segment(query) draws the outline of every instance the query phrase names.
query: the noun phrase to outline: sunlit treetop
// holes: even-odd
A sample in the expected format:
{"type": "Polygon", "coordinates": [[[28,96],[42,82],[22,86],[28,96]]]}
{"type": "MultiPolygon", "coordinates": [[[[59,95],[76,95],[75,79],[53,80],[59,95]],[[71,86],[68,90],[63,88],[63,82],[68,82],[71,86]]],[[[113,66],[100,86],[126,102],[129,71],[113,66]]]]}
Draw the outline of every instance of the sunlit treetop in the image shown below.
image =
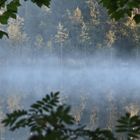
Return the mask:
{"type": "MultiPolygon", "coordinates": [[[[136,23],[140,23],[140,0],[96,0],[106,8],[110,17],[116,20],[118,20],[122,18],[128,17],[128,16],[133,18],[133,19],[136,23]]],[[[21,6],[21,2],[22,0],[4,0],[0,0],[0,24],[3,25],[7,25],[10,18],[12,18],[16,19],[19,7],[21,6]]],[[[35,4],[40,7],[42,7],[44,5],[48,7],[49,7],[50,3],[51,0],[31,0],[31,2],[35,4]]],[[[8,38],[8,34],[4,31],[0,29],[0,38],[4,37],[2,36],[7,36],[8,38]]],[[[30,0],[24,0],[22,1],[28,1],[30,0]]]]}

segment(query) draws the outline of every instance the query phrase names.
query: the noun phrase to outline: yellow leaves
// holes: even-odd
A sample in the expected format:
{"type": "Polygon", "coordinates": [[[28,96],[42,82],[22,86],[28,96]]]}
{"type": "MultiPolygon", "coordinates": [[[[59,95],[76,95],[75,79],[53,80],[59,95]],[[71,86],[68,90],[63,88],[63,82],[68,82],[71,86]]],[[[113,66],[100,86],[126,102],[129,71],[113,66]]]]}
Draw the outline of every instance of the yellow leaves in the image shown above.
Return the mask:
{"type": "Polygon", "coordinates": [[[79,7],[77,7],[74,12],[74,17],[77,17],[75,18],[80,19],[82,17],[82,13],[79,7]]]}
{"type": "Polygon", "coordinates": [[[84,111],[85,110],[88,98],[86,95],[81,95],[80,98],[80,104],[73,107],[72,113],[77,124],[80,122],[84,111]]]}
{"type": "Polygon", "coordinates": [[[65,28],[64,27],[60,22],[57,27],[57,32],[55,36],[55,41],[58,43],[64,43],[66,39],[68,39],[69,34],[68,33],[67,29],[65,28]]]}
{"type": "Polygon", "coordinates": [[[136,104],[130,104],[125,107],[126,112],[130,113],[131,117],[137,115],[138,115],[138,114],[140,110],[138,105],[136,104]]]}
{"type": "Polygon", "coordinates": [[[93,106],[92,109],[91,114],[89,120],[88,128],[91,130],[96,129],[97,128],[99,124],[98,123],[99,119],[98,116],[99,112],[99,108],[97,106],[93,106]]]}
{"type": "Polygon", "coordinates": [[[47,13],[51,13],[51,8],[44,5],[41,7],[42,11],[43,11],[47,13]]]}
{"type": "Polygon", "coordinates": [[[10,112],[14,111],[15,110],[21,109],[20,105],[21,99],[21,97],[16,95],[10,95],[12,96],[8,96],[7,103],[8,107],[7,107],[10,112]]]}
{"type": "Polygon", "coordinates": [[[133,15],[132,17],[128,17],[127,21],[126,21],[125,25],[131,28],[131,29],[135,29],[137,25],[133,18],[133,15]]]}
{"type": "Polygon", "coordinates": [[[99,12],[98,5],[97,1],[89,0],[87,2],[90,12],[91,19],[93,24],[95,25],[99,24],[98,18],[99,12]]]}
{"type": "Polygon", "coordinates": [[[41,35],[37,35],[36,38],[35,45],[38,47],[42,47],[44,44],[44,40],[42,36],[41,35]]]}
{"type": "Polygon", "coordinates": [[[110,48],[112,46],[116,39],[115,33],[111,30],[109,30],[106,34],[106,38],[107,44],[110,48]]]}
{"type": "Polygon", "coordinates": [[[136,15],[140,15],[140,9],[136,8],[135,7],[131,13],[131,16],[128,17],[126,22],[125,25],[129,27],[131,28],[129,29],[135,29],[138,25],[135,20],[134,18],[136,15]]]}
{"type": "Polygon", "coordinates": [[[81,42],[83,42],[83,43],[90,40],[90,37],[88,33],[88,28],[84,22],[82,24],[82,28],[80,36],[81,42]]]}
{"type": "Polygon", "coordinates": [[[23,43],[23,42],[27,40],[27,35],[23,32],[22,31],[22,27],[24,24],[24,19],[18,16],[17,15],[17,19],[10,19],[8,25],[7,30],[9,37],[10,41],[11,41],[15,44],[23,43]]]}
{"type": "Polygon", "coordinates": [[[83,18],[81,9],[78,7],[73,11],[73,14],[74,15],[70,16],[70,20],[71,18],[73,22],[74,21],[76,23],[82,23],[83,22],[83,18]]]}

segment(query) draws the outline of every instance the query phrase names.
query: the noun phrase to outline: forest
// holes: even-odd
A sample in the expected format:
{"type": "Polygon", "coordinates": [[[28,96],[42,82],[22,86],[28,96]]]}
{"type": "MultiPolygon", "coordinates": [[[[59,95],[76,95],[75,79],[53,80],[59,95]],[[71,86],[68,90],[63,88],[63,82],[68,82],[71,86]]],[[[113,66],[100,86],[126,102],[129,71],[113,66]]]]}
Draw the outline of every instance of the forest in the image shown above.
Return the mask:
{"type": "MultiPolygon", "coordinates": [[[[96,0],[54,0],[46,2],[44,5],[36,1],[22,1],[18,13],[14,11],[17,17],[12,19],[10,14],[5,20],[0,16],[0,47],[0,97],[0,121],[4,120],[7,113],[15,113],[19,115],[25,115],[26,121],[28,117],[28,113],[23,111],[15,112],[13,111],[25,109],[29,111],[29,117],[32,113],[30,110],[30,105],[42,98],[46,99],[46,102],[57,95],[51,94],[45,97],[47,93],[60,91],[59,102],[61,106],[67,104],[71,106],[71,111],[66,107],[60,109],[61,114],[64,110],[64,115],[69,116],[68,120],[74,120],[78,124],[86,125],[86,131],[83,127],[72,130],[66,129],[70,135],[77,135],[73,138],[47,138],[44,140],[66,140],[77,139],[76,136],[83,135],[87,138],[80,138],[77,140],[116,140],[111,132],[116,131],[117,120],[122,119],[121,117],[127,112],[125,119],[132,120],[133,128],[135,124],[135,120],[139,125],[140,121],[137,115],[140,115],[140,78],[139,80],[140,72],[140,33],[139,14],[136,16],[140,9],[135,9],[130,16],[121,15],[117,20],[116,12],[109,16],[110,9],[106,9],[105,3],[101,4],[96,0]],[[103,134],[103,137],[91,137],[91,130],[95,130],[96,133],[103,134]],[[103,131],[97,128],[106,128],[110,131],[103,131]],[[72,118],[67,113],[72,114],[72,118]]],[[[32,133],[29,128],[16,130],[12,133],[6,126],[12,127],[13,124],[6,124],[0,123],[0,140],[25,140],[29,138],[32,133]]],[[[135,132],[139,134],[132,139],[138,140],[140,133],[140,127],[136,126],[137,130],[128,137],[120,134],[114,136],[119,140],[129,140],[133,137],[135,132]]],[[[32,124],[22,123],[14,126],[18,128],[26,126],[32,126],[32,124]]],[[[0,8],[0,15],[4,13],[5,8],[0,8]]],[[[136,0],[134,6],[138,7],[140,3],[136,0]]],[[[39,105],[45,103],[40,100],[39,105]]],[[[44,133],[44,125],[43,128],[40,133],[44,133]]],[[[41,111],[42,105],[37,111],[41,111]]],[[[36,106],[31,109],[38,109],[36,106]]],[[[34,110],[36,116],[36,110],[34,110]]]]}

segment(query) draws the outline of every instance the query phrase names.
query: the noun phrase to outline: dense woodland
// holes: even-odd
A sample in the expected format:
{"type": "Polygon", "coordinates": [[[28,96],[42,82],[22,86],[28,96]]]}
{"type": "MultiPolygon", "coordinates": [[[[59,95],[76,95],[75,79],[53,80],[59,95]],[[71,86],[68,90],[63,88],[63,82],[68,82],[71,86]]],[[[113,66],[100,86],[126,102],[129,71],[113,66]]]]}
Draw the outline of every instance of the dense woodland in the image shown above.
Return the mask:
{"type": "MultiPolygon", "coordinates": [[[[129,112],[133,115],[138,115],[140,111],[139,94],[139,82],[138,80],[139,70],[134,68],[133,71],[133,62],[139,66],[140,56],[140,25],[133,20],[133,16],[128,18],[124,18],[119,21],[115,21],[108,16],[106,9],[95,0],[60,0],[62,1],[53,0],[49,8],[44,5],[40,8],[30,2],[23,2],[18,14],[17,19],[10,19],[6,27],[0,26],[6,30],[10,38],[4,37],[0,42],[0,62],[2,77],[1,75],[0,86],[3,95],[0,101],[0,112],[1,120],[5,117],[5,113],[9,112],[10,113],[16,109],[28,108],[30,104],[36,100],[41,96],[53,90],[57,91],[59,90],[62,94],[61,99],[62,103],[69,103],[72,107],[72,113],[76,122],[86,124],[88,129],[94,129],[98,127],[104,128],[108,128],[114,131],[114,127],[117,119],[125,112],[129,112]],[[55,69],[49,69],[51,72],[45,75],[45,70],[39,70],[51,66],[55,69]],[[3,78],[6,73],[10,73],[10,81],[9,83],[3,78]],[[43,83],[43,79],[50,79],[47,82],[43,83]],[[90,66],[94,69],[88,72],[90,66]],[[69,67],[71,74],[67,74],[69,67]],[[64,75],[60,82],[61,75],[64,75]],[[34,78],[36,74],[39,78],[34,78]],[[123,79],[119,81],[119,76],[123,79]],[[115,70],[110,72],[108,69],[115,70]],[[115,76],[110,78],[108,75],[115,76]],[[76,72],[71,71],[74,68],[76,72]],[[28,78],[28,80],[24,80],[24,78],[28,78]],[[61,69],[60,74],[58,69],[61,69]],[[53,74],[58,71],[58,74],[53,74]],[[54,75],[53,78],[49,75],[54,75]],[[93,72],[92,77],[90,74],[93,72]],[[130,75],[129,72],[133,72],[130,75]]],[[[13,140],[20,136],[21,140],[25,138],[25,134],[29,137],[29,130],[19,131],[13,134],[9,132],[2,124],[0,127],[0,133],[1,139],[9,140],[13,135],[13,140]]]]}
{"type": "Polygon", "coordinates": [[[7,55],[13,57],[25,55],[35,58],[40,55],[43,56],[50,55],[57,55],[58,57],[71,56],[75,59],[81,58],[85,58],[88,56],[94,56],[101,53],[110,58],[117,55],[120,59],[127,58],[138,58],[139,54],[139,44],[140,40],[139,33],[139,25],[133,20],[133,16],[125,19],[121,19],[118,23],[109,18],[105,8],[104,8],[95,0],[69,1],[69,2],[61,0],[62,1],[56,1],[54,0],[49,8],[44,6],[41,9],[31,3],[26,3],[22,2],[26,5],[21,7],[18,18],[16,20],[12,19],[8,22],[7,31],[9,35],[9,39],[5,39],[1,47],[2,51],[1,56],[1,60],[7,58],[7,55]]]}

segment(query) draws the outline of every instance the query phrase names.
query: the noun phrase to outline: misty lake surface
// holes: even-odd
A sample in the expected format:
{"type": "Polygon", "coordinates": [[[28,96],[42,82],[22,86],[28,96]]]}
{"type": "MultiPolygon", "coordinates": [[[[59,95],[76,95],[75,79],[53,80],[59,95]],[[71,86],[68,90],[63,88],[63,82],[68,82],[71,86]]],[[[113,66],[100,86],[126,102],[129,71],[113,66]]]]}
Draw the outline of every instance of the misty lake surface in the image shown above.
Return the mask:
{"type": "Polygon", "coordinates": [[[79,94],[77,90],[83,90],[83,93],[87,91],[90,95],[94,95],[94,97],[100,96],[100,94],[105,94],[106,89],[107,90],[111,90],[115,91],[114,94],[123,95],[127,94],[128,90],[131,96],[136,96],[135,91],[137,91],[137,95],[140,90],[140,71],[138,66],[130,65],[124,65],[122,64],[117,66],[113,65],[78,65],[78,63],[75,65],[64,64],[62,65],[50,65],[52,64],[44,65],[33,65],[29,66],[25,65],[21,65],[5,66],[1,67],[0,72],[1,73],[0,77],[1,93],[5,92],[8,89],[15,91],[22,91],[22,93],[26,94],[30,94],[34,92],[34,95],[38,96],[42,96],[46,94],[46,92],[56,91],[65,92],[67,92],[64,94],[79,94]]]}

